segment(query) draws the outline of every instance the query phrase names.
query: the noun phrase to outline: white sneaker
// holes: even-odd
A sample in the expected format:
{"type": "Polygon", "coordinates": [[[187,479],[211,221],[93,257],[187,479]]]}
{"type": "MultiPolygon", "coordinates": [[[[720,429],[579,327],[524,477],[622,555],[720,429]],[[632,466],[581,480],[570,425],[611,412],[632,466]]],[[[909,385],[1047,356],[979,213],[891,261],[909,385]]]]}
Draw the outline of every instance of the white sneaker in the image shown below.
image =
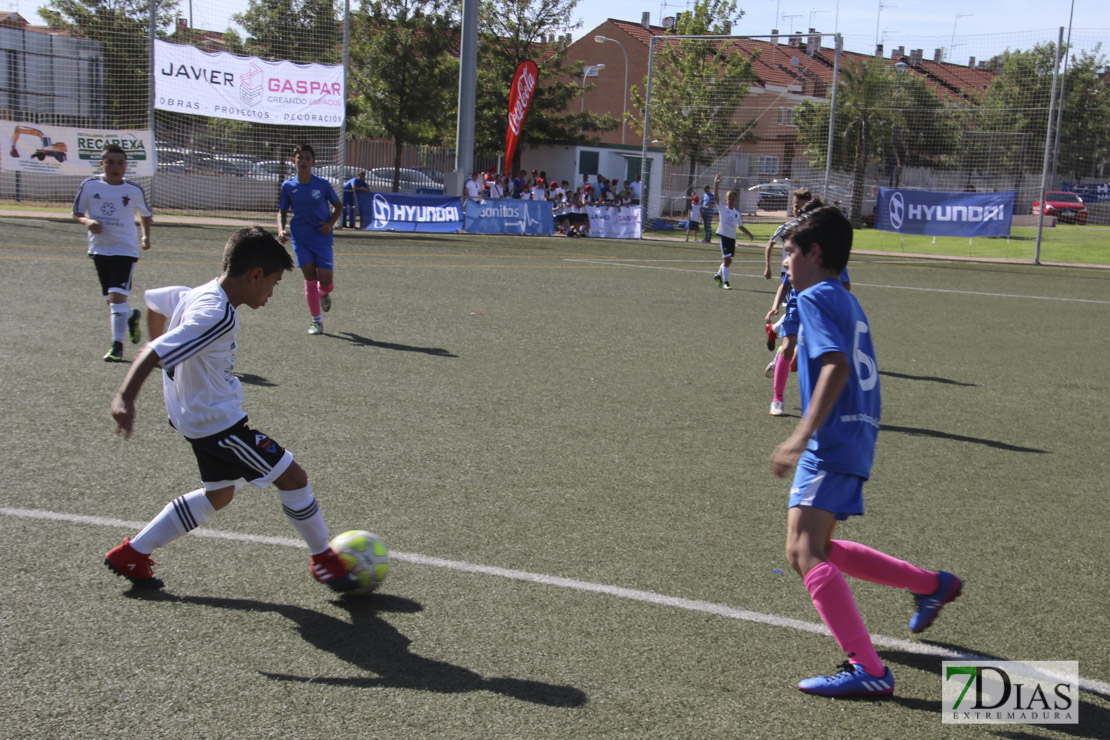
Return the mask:
{"type": "Polygon", "coordinates": [[[769,362],[765,369],[765,377],[769,379],[773,379],[777,357],[770,362],[769,362]]]}
{"type": "Polygon", "coordinates": [[[769,414],[773,416],[781,416],[785,415],[784,405],[783,401],[771,401],[770,407],[769,414]]]}
{"type": "Polygon", "coordinates": [[[307,332],[310,335],[323,335],[323,326],[321,322],[313,321],[309,328],[307,332]]]}

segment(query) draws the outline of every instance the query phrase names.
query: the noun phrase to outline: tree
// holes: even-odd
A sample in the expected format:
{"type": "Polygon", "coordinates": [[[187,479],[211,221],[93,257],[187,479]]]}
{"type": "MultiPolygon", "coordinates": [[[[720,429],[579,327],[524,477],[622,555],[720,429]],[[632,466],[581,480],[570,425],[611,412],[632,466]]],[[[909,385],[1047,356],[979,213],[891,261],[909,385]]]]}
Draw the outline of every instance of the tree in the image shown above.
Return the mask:
{"type": "MultiPolygon", "coordinates": [[[[147,126],[151,65],[149,47],[150,3],[146,0],[50,0],[48,6],[39,10],[39,14],[51,29],[64,30],[73,37],[99,41],[104,44],[105,95],[105,127],[135,128],[147,126]]],[[[165,38],[162,29],[172,26],[177,13],[177,0],[161,0],[155,4],[155,23],[159,36],[165,38]]]]}
{"type": "MultiPolygon", "coordinates": [[[[675,43],[664,43],[656,46],[650,105],[651,135],[663,143],[665,159],[673,164],[688,163],[688,187],[692,189],[697,165],[710,163],[717,157],[730,151],[743,140],[745,126],[734,118],[736,110],[756,79],[751,58],[747,58],[736,45],[725,40],[683,39],[675,43]]],[[[697,0],[693,10],[677,16],[675,35],[728,35],[733,22],[743,16],[733,0],[697,0]]],[[[645,100],[634,88],[631,92],[632,106],[640,111],[639,121],[644,121],[645,100]]],[[[628,118],[643,132],[643,123],[638,123],[635,115],[628,118]]]]}
{"type": "Polygon", "coordinates": [[[248,36],[242,43],[244,53],[262,58],[300,63],[337,64],[341,62],[341,49],[342,29],[333,0],[249,0],[247,11],[232,16],[232,20],[242,26],[248,36]]]}
{"type": "Polygon", "coordinates": [[[561,43],[548,41],[552,36],[578,27],[571,16],[579,0],[483,0],[480,9],[475,124],[475,145],[478,150],[495,151],[504,147],[508,112],[509,88],[518,64],[530,59],[538,65],[538,79],[517,150],[517,158],[528,145],[571,142],[579,139],[584,132],[610,130],[618,124],[612,117],[570,112],[580,91],[579,85],[564,80],[582,78],[582,64],[570,65],[565,60],[565,48],[561,43]]]}
{"type": "Polygon", "coordinates": [[[358,14],[353,14],[348,82],[355,100],[349,125],[354,132],[392,140],[395,148],[393,191],[398,192],[402,149],[405,144],[443,144],[454,132],[455,93],[457,88],[458,66],[451,53],[458,29],[453,5],[437,0],[376,0],[364,3],[358,14]]]}

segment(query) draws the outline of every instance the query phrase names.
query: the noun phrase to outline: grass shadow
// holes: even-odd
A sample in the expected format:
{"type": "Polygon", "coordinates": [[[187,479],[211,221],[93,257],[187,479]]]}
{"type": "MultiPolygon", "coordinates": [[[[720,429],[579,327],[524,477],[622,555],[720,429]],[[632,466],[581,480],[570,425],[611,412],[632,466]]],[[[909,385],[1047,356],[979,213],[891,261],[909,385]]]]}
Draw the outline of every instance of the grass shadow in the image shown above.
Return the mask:
{"type": "Polygon", "coordinates": [[[277,387],[277,384],[270,381],[264,377],[249,373],[235,373],[236,377],[238,377],[241,383],[261,387],[277,387]]]}
{"type": "Polygon", "coordinates": [[[901,379],[934,382],[938,383],[958,386],[963,387],[980,387],[976,384],[962,382],[949,379],[932,376],[918,376],[888,371],[880,370],[878,375],[901,379]]]}
{"type": "Polygon", "coordinates": [[[438,357],[457,358],[457,355],[443,348],[420,347],[388,342],[379,341],[349,332],[344,332],[333,335],[359,346],[373,347],[392,350],[421,353],[438,357]]]}
{"type": "Polygon", "coordinates": [[[315,648],[332,654],[362,671],[377,675],[356,678],[305,676],[276,672],[260,672],[272,680],[323,685],[366,687],[383,686],[450,694],[477,691],[489,691],[511,698],[547,706],[571,708],[586,705],[587,695],[575,687],[510,677],[486,678],[467,668],[421,656],[410,651],[411,640],[379,615],[387,612],[418,613],[423,607],[417,602],[397,596],[385,595],[340,599],[332,602],[349,612],[349,621],[297,606],[246,599],[192,596],[176,596],[164,594],[158,600],[216,608],[252,612],[267,611],[279,614],[294,623],[302,638],[315,648]]]}
{"type": "Polygon", "coordinates": [[[922,436],[978,444],[993,448],[1007,451],[1040,454],[1050,454],[1047,450],[1017,446],[999,441],[954,434],[936,430],[881,424],[880,429],[885,432],[895,432],[907,434],[913,436],[922,436]]]}

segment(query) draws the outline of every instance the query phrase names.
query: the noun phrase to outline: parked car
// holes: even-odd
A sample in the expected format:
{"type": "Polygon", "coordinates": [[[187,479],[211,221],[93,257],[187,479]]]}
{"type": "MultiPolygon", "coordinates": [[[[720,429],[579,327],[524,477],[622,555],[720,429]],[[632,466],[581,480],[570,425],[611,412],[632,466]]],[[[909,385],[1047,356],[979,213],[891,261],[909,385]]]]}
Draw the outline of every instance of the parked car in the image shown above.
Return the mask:
{"type": "MultiPolygon", "coordinates": [[[[1088,220],[1088,211],[1082,199],[1076,193],[1061,191],[1050,191],[1045,193],[1046,206],[1044,215],[1055,216],[1060,222],[1073,222],[1079,224],[1086,224],[1088,220]]],[[[1041,202],[1038,200],[1033,203],[1031,210],[1031,215],[1041,215],[1041,202]]]]}
{"type": "Polygon", "coordinates": [[[754,191],[758,193],[757,208],[769,211],[782,211],[788,209],[792,192],[791,187],[787,184],[775,182],[776,183],[762,183],[749,187],[748,191],[754,191]]]}
{"type": "Polygon", "coordinates": [[[254,163],[251,169],[250,176],[256,179],[281,182],[291,176],[294,172],[292,164],[289,162],[277,160],[265,160],[254,163]]]}
{"type": "MultiPolygon", "coordinates": [[[[400,168],[399,173],[399,192],[406,193],[417,193],[426,191],[443,192],[443,185],[436,182],[425,174],[414,169],[400,168]]],[[[391,192],[393,186],[394,168],[390,167],[373,168],[367,172],[367,181],[373,191],[391,192]]]]}

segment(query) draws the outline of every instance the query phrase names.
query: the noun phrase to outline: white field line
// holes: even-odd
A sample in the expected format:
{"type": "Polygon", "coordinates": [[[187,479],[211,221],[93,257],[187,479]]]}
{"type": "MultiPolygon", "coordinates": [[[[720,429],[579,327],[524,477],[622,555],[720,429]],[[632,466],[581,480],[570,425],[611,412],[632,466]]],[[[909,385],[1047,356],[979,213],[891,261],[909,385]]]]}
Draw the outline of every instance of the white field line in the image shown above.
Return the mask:
{"type": "MultiPolygon", "coordinates": [[[[396,561],[539,584],[554,587],[599,594],[666,607],[682,609],[814,634],[831,635],[824,625],[732,607],[711,602],[662,595],[657,593],[523,571],[471,563],[391,550],[390,557],[396,561]]],[[[0,515],[21,518],[84,524],[134,530],[142,529],[144,523],[109,518],[34,510],[0,507],[0,515]]],[[[984,660],[982,656],[928,644],[873,634],[872,639],[875,645],[913,653],[963,661],[984,660]]],[[[253,535],[209,529],[196,529],[190,533],[195,536],[304,549],[305,545],[301,539],[253,535]]],[[[1080,688],[1110,697],[1110,683],[1080,677],[1080,688]]]]}
{"type": "MultiPolygon", "coordinates": [[[[900,290],[1006,298],[1068,302],[1103,305],[1110,305],[1110,300],[1088,299],[1065,297],[991,293],[977,290],[959,290],[949,289],[862,283],[853,280],[851,285],[856,286],[900,290]]],[[[632,262],[622,261],[614,261],[592,258],[567,258],[567,262],[578,262],[619,267],[702,273],[706,272],[704,268],[688,268],[647,264],[649,262],[690,262],[694,260],[648,260],[632,262]]],[[[763,276],[738,273],[733,273],[732,278],[743,278],[764,280],[763,276]]],[[[710,260],[711,264],[717,264],[717,260],[710,260]]],[[[772,284],[778,282],[773,279],[772,284]]]]}

